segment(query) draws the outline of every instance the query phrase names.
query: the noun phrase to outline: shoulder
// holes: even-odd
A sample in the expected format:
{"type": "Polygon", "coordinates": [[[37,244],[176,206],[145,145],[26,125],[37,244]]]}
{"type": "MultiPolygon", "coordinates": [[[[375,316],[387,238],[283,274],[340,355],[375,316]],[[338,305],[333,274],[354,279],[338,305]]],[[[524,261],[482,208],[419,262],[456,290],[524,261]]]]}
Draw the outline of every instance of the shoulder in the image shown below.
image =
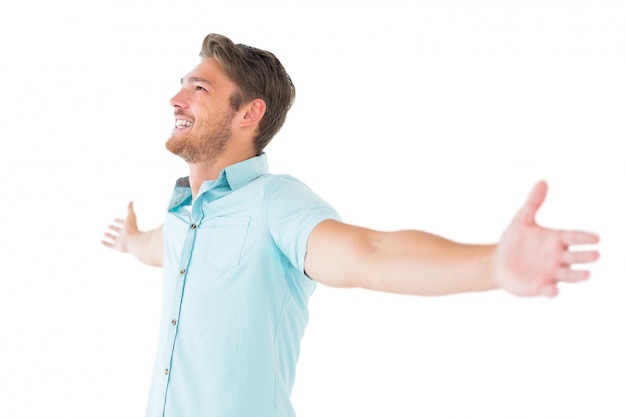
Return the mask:
{"type": "Polygon", "coordinates": [[[276,188],[285,187],[289,188],[290,187],[298,187],[296,188],[303,187],[309,189],[311,188],[301,180],[291,175],[287,174],[267,174],[268,181],[271,186],[276,188]]]}
{"type": "Polygon", "coordinates": [[[296,177],[286,174],[272,174],[268,180],[266,187],[266,197],[269,202],[276,200],[282,200],[286,199],[291,200],[297,200],[306,203],[306,201],[323,201],[319,194],[304,182],[296,177]]]}

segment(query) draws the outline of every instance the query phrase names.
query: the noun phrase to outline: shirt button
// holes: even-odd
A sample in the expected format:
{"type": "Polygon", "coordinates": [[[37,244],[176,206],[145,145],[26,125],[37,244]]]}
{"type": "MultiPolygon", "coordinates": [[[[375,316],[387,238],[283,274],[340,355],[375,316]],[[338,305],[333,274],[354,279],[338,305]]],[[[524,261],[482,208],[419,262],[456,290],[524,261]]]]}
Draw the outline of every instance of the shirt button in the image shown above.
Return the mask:
{"type": "Polygon", "coordinates": [[[174,327],[177,323],[177,320],[175,319],[174,318],[171,322],[171,323],[174,327]]]}
{"type": "Polygon", "coordinates": [[[195,223],[191,225],[191,228],[192,230],[197,228],[196,224],[195,223]]]}
{"type": "Polygon", "coordinates": [[[169,371],[167,368],[164,370],[164,374],[167,375],[168,375],[169,371]]]}
{"type": "Polygon", "coordinates": [[[185,274],[186,270],[185,269],[181,269],[180,274],[183,275],[185,274]]]}

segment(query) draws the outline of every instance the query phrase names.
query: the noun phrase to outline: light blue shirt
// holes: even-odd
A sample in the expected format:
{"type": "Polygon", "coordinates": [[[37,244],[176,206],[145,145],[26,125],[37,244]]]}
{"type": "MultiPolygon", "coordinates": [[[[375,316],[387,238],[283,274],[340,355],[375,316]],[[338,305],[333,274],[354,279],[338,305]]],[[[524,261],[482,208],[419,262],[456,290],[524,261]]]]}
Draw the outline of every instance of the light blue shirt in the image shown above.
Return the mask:
{"type": "Polygon", "coordinates": [[[163,302],[158,349],[146,417],[295,417],[290,399],[301,342],[308,319],[308,300],[317,285],[303,273],[307,240],[314,227],[325,219],[339,219],[337,212],[299,180],[286,175],[268,174],[267,157],[263,154],[226,168],[216,180],[203,183],[193,204],[187,177],[177,181],[164,224],[164,263],[163,302]]]}

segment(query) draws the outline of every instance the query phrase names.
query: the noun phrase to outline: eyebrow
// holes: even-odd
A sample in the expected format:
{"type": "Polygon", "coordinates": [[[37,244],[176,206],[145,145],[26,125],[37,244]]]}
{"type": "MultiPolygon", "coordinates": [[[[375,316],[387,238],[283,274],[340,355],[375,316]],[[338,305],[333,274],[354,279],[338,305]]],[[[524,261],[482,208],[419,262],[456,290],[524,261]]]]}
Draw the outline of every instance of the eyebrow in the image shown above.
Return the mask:
{"type": "MultiPolygon", "coordinates": [[[[187,82],[191,83],[196,82],[200,82],[210,85],[212,84],[207,80],[206,79],[194,76],[190,76],[187,78],[187,82]]],[[[183,84],[185,80],[185,78],[181,78],[181,84],[183,84]]]]}

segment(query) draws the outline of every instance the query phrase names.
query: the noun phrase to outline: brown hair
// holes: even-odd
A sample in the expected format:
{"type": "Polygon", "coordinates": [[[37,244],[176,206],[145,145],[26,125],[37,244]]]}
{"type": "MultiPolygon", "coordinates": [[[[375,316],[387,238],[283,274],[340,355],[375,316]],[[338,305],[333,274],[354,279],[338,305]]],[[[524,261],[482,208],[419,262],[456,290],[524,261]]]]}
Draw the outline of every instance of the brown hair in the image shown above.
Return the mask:
{"type": "Polygon", "coordinates": [[[290,77],[276,56],[269,52],[242,44],[235,44],[227,37],[217,34],[210,34],[205,37],[202,46],[200,57],[207,58],[212,57],[219,63],[227,76],[237,85],[237,90],[230,96],[230,102],[233,109],[238,110],[241,105],[257,98],[264,100],[266,104],[266,111],[259,124],[254,142],[256,153],[260,154],[273,137],[280,129],[284,123],[287,113],[295,99],[295,88],[290,77]]]}

